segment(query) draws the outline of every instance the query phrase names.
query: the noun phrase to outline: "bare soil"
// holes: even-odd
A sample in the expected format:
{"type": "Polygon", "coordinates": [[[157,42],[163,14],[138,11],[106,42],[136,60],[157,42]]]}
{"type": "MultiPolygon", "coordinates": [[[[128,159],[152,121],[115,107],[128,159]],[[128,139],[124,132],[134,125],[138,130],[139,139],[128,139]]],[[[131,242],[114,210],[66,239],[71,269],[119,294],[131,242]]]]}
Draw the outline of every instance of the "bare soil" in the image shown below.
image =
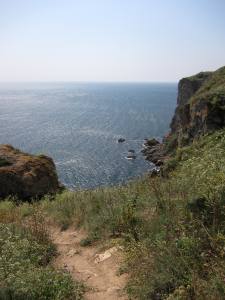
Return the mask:
{"type": "Polygon", "coordinates": [[[125,274],[119,276],[118,271],[122,262],[122,250],[118,247],[110,247],[107,249],[103,249],[100,244],[86,247],[80,247],[80,241],[86,236],[84,232],[80,230],[74,230],[72,227],[62,232],[59,228],[51,228],[51,234],[53,241],[56,245],[59,253],[54,262],[54,266],[61,269],[66,269],[71,275],[75,279],[83,282],[87,288],[84,299],[89,300],[126,300],[128,299],[124,291],[124,289],[127,279],[127,275],[125,274]]]}

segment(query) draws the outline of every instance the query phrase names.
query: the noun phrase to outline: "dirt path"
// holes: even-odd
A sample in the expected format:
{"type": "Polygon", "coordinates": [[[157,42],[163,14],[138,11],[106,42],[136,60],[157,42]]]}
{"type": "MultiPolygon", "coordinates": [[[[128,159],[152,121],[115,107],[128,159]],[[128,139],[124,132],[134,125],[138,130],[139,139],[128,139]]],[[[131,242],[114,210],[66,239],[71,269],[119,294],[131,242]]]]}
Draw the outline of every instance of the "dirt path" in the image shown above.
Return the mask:
{"type": "Polygon", "coordinates": [[[112,247],[108,249],[99,251],[99,246],[80,247],[79,242],[86,236],[80,231],[76,231],[70,228],[64,232],[52,227],[51,232],[52,238],[58,249],[59,254],[54,263],[57,268],[63,268],[68,270],[71,274],[73,278],[83,281],[90,289],[85,294],[84,299],[89,300],[125,300],[129,299],[124,295],[123,289],[126,283],[126,275],[117,276],[121,261],[121,250],[117,247],[112,247]]]}

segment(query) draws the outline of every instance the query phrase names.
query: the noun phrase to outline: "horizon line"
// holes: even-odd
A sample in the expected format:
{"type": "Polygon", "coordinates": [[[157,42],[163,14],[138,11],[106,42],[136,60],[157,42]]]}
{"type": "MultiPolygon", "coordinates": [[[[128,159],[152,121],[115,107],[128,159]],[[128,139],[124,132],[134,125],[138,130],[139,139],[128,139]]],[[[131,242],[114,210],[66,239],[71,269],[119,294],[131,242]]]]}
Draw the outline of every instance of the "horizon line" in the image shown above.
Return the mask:
{"type": "Polygon", "coordinates": [[[0,84],[5,84],[18,83],[16,84],[25,83],[123,83],[121,84],[128,83],[176,83],[180,80],[168,81],[161,80],[157,81],[144,81],[146,80],[140,81],[117,81],[109,80],[111,81],[91,80],[52,80],[47,80],[49,81],[43,80],[27,80],[17,81],[11,80],[13,81],[0,81],[0,84]]]}

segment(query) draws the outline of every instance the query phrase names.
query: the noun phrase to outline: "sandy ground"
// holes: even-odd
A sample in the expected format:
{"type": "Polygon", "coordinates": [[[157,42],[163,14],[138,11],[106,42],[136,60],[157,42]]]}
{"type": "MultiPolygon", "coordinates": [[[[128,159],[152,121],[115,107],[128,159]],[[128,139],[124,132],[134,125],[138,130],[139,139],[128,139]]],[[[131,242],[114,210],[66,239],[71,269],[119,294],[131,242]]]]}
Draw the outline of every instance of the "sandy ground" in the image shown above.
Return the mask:
{"type": "Polygon", "coordinates": [[[117,300],[115,299],[124,300],[128,300],[123,290],[126,283],[127,277],[125,274],[118,277],[118,272],[122,259],[122,253],[120,248],[116,247],[112,247],[102,250],[99,245],[95,246],[81,247],[79,244],[80,240],[84,238],[85,234],[81,231],[70,228],[65,231],[61,231],[57,228],[51,228],[51,234],[53,241],[56,245],[59,253],[54,262],[54,266],[58,268],[65,269],[70,272],[73,278],[82,281],[88,288],[84,296],[84,299],[89,300],[117,300]]]}

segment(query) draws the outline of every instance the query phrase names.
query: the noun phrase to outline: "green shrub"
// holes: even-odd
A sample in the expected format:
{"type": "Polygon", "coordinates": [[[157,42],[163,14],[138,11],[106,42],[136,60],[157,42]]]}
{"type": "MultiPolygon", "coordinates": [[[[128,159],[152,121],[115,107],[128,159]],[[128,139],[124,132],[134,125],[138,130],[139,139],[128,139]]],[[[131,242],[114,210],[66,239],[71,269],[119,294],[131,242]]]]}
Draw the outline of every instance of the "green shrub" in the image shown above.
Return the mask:
{"type": "Polygon", "coordinates": [[[0,224],[0,299],[26,300],[41,299],[58,299],[81,299],[83,288],[77,283],[74,284],[70,276],[62,272],[53,270],[52,268],[47,266],[47,264],[53,255],[55,254],[53,245],[49,242],[47,243],[43,241],[41,242],[36,239],[28,229],[17,226],[13,224],[0,224]]]}
{"type": "Polygon", "coordinates": [[[136,237],[138,235],[135,231],[136,223],[139,222],[138,217],[134,214],[136,214],[137,205],[135,204],[137,201],[136,197],[131,193],[130,188],[121,187],[113,188],[100,189],[92,191],[65,192],[59,195],[57,195],[55,201],[50,201],[46,199],[41,203],[43,210],[47,210],[49,215],[64,228],[67,228],[70,224],[74,224],[77,226],[83,226],[89,233],[89,237],[93,238],[107,236],[118,236],[124,233],[129,233],[136,237]]]}
{"type": "Polygon", "coordinates": [[[164,176],[169,175],[167,174],[174,170],[177,166],[179,162],[177,158],[175,157],[173,157],[166,161],[161,170],[161,172],[163,175],[164,176]]]}
{"type": "Polygon", "coordinates": [[[173,153],[176,148],[178,145],[178,138],[176,134],[175,134],[168,136],[168,137],[165,141],[165,147],[166,153],[173,153]]]}
{"type": "Polygon", "coordinates": [[[73,282],[69,274],[61,272],[58,272],[49,267],[45,268],[36,268],[26,263],[25,268],[21,267],[18,271],[12,274],[8,279],[3,282],[3,286],[0,291],[0,296],[3,295],[3,299],[11,296],[7,299],[24,300],[33,300],[48,299],[50,300],[55,299],[59,300],[70,299],[82,299],[83,287],[80,285],[73,282]]]}

